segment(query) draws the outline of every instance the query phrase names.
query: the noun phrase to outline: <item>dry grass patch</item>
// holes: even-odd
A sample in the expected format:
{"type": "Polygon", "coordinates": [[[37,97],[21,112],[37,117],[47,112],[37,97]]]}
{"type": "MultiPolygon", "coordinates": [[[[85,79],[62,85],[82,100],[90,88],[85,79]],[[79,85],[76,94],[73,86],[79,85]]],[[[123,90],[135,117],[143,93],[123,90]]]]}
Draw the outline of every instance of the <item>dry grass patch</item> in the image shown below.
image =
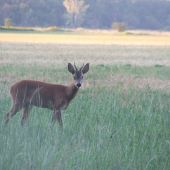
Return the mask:
{"type": "Polygon", "coordinates": [[[97,65],[102,64],[106,65],[119,64],[123,65],[127,64],[145,66],[151,66],[156,64],[170,66],[170,48],[167,46],[126,46],[120,45],[122,46],[112,45],[78,45],[50,44],[18,43],[0,43],[1,48],[0,53],[0,63],[9,64],[16,63],[20,64],[25,63],[25,64],[34,63],[41,65],[44,67],[48,66],[48,67],[52,64],[56,65],[56,67],[60,66],[64,67],[69,62],[76,62],[79,66],[84,62],[90,62],[90,65],[97,65]]]}
{"type": "Polygon", "coordinates": [[[129,89],[130,88],[146,89],[159,90],[166,90],[170,92],[170,80],[162,80],[158,78],[152,77],[143,77],[139,78],[139,77],[133,75],[129,76],[125,76],[121,75],[115,76],[109,75],[107,78],[93,81],[92,79],[87,82],[84,83],[85,88],[90,87],[94,87],[98,88],[99,87],[106,87],[110,88],[115,87],[116,90],[119,86],[120,87],[125,90],[129,89]]]}
{"type": "Polygon", "coordinates": [[[84,44],[109,45],[142,45],[146,46],[150,45],[155,46],[170,46],[170,40],[169,36],[159,35],[127,35],[117,35],[110,33],[111,34],[97,33],[99,34],[93,33],[73,33],[67,32],[69,33],[54,33],[50,34],[38,33],[28,33],[30,34],[22,33],[0,33],[0,42],[4,42],[25,43],[40,43],[45,44],[43,43],[58,44],[84,44]]]}

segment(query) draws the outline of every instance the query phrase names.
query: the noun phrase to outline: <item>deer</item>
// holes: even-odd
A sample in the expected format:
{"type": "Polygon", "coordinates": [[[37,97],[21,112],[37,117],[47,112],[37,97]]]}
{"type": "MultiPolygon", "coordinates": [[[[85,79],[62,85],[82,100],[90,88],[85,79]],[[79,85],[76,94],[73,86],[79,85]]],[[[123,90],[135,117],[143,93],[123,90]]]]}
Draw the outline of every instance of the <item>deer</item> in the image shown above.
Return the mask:
{"type": "Polygon", "coordinates": [[[44,108],[47,108],[53,111],[52,115],[52,119],[51,124],[53,128],[55,122],[57,120],[62,130],[63,128],[63,123],[62,119],[61,114],[62,111],[67,109],[71,101],[76,95],[83,82],[83,75],[89,71],[89,63],[87,63],[84,67],[84,65],[78,70],[74,62],[74,68],[71,63],[68,63],[68,71],[73,74],[72,75],[73,81],[69,84],[71,85],[66,86],[58,84],[52,84],[44,82],[32,80],[23,80],[11,86],[9,92],[12,100],[12,104],[11,108],[8,113],[4,116],[5,122],[6,125],[9,121],[9,117],[13,117],[18,111],[22,109],[23,113],[22,112],[21,126],[23,126],[27,120],[28,117],[33,106],[44,108]]]}

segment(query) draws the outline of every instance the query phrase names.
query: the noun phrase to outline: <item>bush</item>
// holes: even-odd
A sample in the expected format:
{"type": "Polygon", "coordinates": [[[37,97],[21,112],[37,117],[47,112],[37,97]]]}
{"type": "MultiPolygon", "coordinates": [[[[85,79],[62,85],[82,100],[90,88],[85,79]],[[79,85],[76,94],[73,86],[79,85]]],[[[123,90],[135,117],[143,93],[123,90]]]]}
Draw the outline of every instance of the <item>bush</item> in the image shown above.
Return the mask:
{"type": "Polygon", "coordinates": [[[34,31],[34,28],[28,27],[25,29],[29,31],[34,31]]]}
{"type": "Polygon", "coordinates": [[[12,20],[10,18],[5,18],[4,21],[5,28],[6,27],[8,28],[12,26],[12,20]]]}
{"type": "Polygon", "coordinates": [[[122,32],[123,35],[133,35],[133,33],[126,31],[122,32]]]}
{"type": "Polygon", "coordinates": [[[79,32],[84,32],[86,30],[84,28],[80,27],[76,28],[76,31],[79,32]]]}
{"type": "Polygon", "coordinates": [[[65,31],[65,29],[54,26],[46,28],[42,29],[45,31],[65,31]]]}
{"type": "Polygon", "coordinates": [[[46,28],[46,31],[57,31],[59,29],[55,26],[50,27],[46,28]]]}
{"type": "Polygon", "coordinates": [[[10,27],[6,27],[0,26],[0,30],[13,31],[32,31],[36,30],[33,28],[27,27],[29,28],[19,27],[12,27],[12,26],[10,27]]]}
{"type": "Polygon", "coordinates": [[[125,31],[126,27],[126,24],[122,22],[123,23],[114,22],[116,23],[113,23],[111,27],[119,32],[121,32],[125,31]]]}

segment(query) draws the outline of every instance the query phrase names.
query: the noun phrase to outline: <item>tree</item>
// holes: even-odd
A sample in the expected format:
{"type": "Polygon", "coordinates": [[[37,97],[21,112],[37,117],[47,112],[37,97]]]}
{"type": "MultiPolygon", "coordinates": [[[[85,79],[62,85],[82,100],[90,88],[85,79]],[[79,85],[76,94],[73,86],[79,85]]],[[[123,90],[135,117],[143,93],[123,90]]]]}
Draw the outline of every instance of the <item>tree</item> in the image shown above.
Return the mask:
{"type": "Polygon", "coordinates": [[[67,20],[67,24],[71,24],[74,29],[75,29],[75,28],[78,22],[80,26],[83,22],[85,17],[85,13],[89,6],[90,5],[84,5],[84,1],[82,0],[65,0],[63,3],[63,4],[67,10],[67,14],[66,12],[65,17],[67,20]]]}
{"type": "Polygon", "coordinates": [[[5,18],[4,21],[5,27],[9,28],[10,27],[12,26],[12,20],[9,18],[5,18]]]}
{"type": "Polygon", "coordinates": [[[125,31],[126,27],[126,24],[124,23],[120,23],[116,22],[112,24],[112,28],[118,31],[118,32],[122,32],[125,31]]]}

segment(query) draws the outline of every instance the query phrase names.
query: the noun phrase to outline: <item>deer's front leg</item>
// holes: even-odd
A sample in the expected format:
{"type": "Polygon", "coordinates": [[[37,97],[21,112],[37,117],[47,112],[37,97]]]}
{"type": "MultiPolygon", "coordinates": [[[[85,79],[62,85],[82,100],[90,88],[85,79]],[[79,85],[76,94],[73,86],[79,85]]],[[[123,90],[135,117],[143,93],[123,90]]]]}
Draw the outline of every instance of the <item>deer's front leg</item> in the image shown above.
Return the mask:
{"type": "Polygon", "coordinates": [[[61,110],[56,110],[58,111],[54,110],[52,117],[52,122],[51,123],[53,127],[54,125],[56,120],[56,118],[59,123],[61,127],[62,128],[63,128],[63,124],[61,114],[61,110]]]}

